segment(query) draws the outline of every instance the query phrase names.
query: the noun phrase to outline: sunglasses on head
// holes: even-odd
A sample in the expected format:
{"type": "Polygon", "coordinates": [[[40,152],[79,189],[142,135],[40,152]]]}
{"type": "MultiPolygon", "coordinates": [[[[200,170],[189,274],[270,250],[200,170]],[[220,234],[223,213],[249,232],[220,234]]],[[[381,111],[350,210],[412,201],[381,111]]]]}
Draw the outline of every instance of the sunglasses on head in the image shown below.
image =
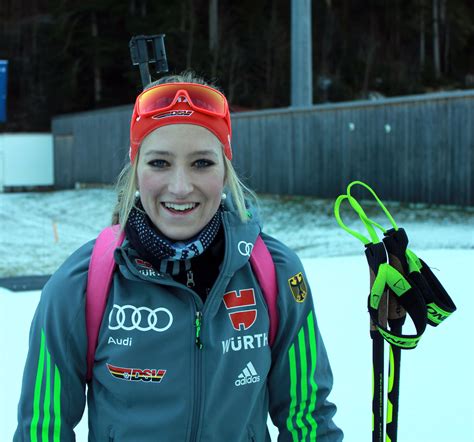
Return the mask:
{"type": "Polygon", "coordinates": [[[185,102],[194,110],[208,115],[225,118],[229,111],[227,101],[224,95],[212,88],[204,85],[191,83],[166,83],[158,85],[146,90],[139,95],[137,99],[136,109],[139,116],[149,116],[159,111],[165,111],[171,109],[176,103],[185,102]]]}

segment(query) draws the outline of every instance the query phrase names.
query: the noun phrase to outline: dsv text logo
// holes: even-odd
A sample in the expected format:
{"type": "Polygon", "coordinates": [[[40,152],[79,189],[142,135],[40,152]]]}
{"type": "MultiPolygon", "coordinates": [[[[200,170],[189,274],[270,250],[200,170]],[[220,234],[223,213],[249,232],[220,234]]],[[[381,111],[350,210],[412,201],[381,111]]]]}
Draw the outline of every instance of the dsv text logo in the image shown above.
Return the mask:
{"type": "Polygon", "coordinates": [[[125,330],[127,331],[136,330],[144,332],[150,331],[163,332],[169,329],[173,322],[173,315],[168,309],[161,307],[154,309],[142,306],[143,307],[136,307],[132,305],[126,305],[122,306],[114,304],[109,316],[109,323],[108,328],[111,330],[125,330]]]}

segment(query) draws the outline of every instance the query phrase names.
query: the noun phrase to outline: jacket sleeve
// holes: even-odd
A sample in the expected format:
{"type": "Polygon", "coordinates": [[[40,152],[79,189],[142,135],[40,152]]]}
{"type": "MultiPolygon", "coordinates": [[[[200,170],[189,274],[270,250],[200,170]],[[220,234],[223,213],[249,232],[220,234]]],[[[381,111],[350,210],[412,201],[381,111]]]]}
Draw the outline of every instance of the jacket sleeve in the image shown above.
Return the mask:
{"type": "Polygon", "coordinates": [[[85,292],[88,267],[92,245],[88,243],[73,254],[50,279],[43,289],[40,300],[31,325],[29,340],[29,348],[23,376],[22,389],[18,407],[18,424],[14,437],[14,442],[33,441],[75,441],[74,429],[81,419],[85,405],[85,385],[87,340],[85,326],[85,292]]]}
{"type": "Polygon", "coordinates": [[[302,264],[296,254],[273,238],[262,235],[275,263],[279,291],[277,301],[279,316],[278,332],[272,350],[272,367],[269,374],[268,384],[269,388],[270,412],[273,423],[279,428],[279,442],[315,441],[322,442],[337,442],[343,440],[343,433],[332,420],[337,408],[327,400],[332,387],[333,379],[327,354],[317,324],[312,296],[302,264]]]}

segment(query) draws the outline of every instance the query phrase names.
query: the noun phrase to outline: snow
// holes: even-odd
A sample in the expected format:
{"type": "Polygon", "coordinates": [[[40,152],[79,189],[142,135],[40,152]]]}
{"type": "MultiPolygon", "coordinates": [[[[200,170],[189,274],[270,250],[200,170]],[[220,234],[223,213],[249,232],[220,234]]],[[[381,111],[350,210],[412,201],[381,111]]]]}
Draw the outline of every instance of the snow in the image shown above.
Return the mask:
{"type": "MultiPolygon", "coordinates": [[[[399,440],[405,442],[474,441],[473,407],[474,387],[473,376],[474,368],[472,320],[470,315],[474,308],[470,276],[474,268],[473,209],[392,204],[386,204],[398,222],[409,234],[411,248],[430,265],[456,303],[458,310],[437,328],[428,327],[416,350],[402,351],[399,427],[399,440]]],[[[294,248],[302,258],[313,293],[319,326],[324,339],[334,373],[334,387],[330,399],[339,407],[334,421],[345,431],[345,440],[359,442],[370,440],[371,417],[371,343],[368,332],[368,315],[366,307],[368,288],[368,273],[362,245],[339,228],[332,217],[332,202],[307,198],[293,198],[262,196],[261,203],[266,230],[294,248]]],[[[0,276],[51,273],[74,249],[95,236],[109,221],[114,199],[112,189],[83,189],[75,191],[17,194],[0,194],[0,254],[9,258],[0,264],[0,276]],[[55,242],[54,224],[57,234],[55,242]]],[[[0,440],[10,440],[16,426],[16,406],[20,392],[23,367],[28,347],[29,326],[39,298],[39,291],[13,293],[0,287],[0,310],[3,314],[0,329],[3,347],[0,357],[0,380],[2,400],[0,404],[0,440]]],[[[87,441],[87,424],[84,418],[76,429],[78,442],[87,441]]],[[[370,217],[375,207],[368,203],[370,217]]],[[[272,428],[272,437],[276,441],[276,432],[272,428]]],[[[352,227],[362,229],[354,223],[352,227]]]]}

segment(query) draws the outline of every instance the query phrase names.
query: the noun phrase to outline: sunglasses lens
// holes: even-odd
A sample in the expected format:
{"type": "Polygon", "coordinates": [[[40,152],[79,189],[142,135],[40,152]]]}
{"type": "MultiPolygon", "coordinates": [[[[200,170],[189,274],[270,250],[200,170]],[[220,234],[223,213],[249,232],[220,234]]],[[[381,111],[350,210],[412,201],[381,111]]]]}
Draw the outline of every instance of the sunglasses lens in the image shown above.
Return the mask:
{"type": "Polygon", "coordinates": [[[144,114],[168,107],[172,102],[175,96],[177,89],[174,85],[163,85],[158,88],[145,91],[141,96],[139,102],[139,110],[140,114],[144,114]]]}
{"type": "Polygon", "coordinates": [[[225,98],[215,90],[200,85],[188,84],[171,83],[162,85],[147,91],[141,95],[139,103],[139,113],[144,114],[162,109],[170,106],[179,90],[186,90],[192,102],[192,104],[197,110],[201,109],[219,114],[223,116],[225,113],[225,98]]]}
{"type": "Polygon", "coordinates": [[[186,88],[194,105],[198,108],[213,112],[224,115],[225,111],[225,102],[224,97],[215,90],[197,85],[192,85],[186,88]]]}

